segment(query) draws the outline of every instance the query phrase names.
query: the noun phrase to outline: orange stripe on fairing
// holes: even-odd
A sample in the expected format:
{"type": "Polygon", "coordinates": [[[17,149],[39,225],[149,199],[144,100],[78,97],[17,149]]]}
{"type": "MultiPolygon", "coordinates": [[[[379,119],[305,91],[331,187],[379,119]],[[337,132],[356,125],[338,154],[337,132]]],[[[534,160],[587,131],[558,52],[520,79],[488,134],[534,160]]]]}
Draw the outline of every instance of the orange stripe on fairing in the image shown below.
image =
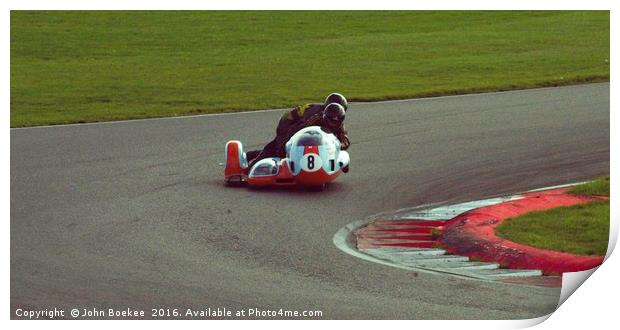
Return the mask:
{"type": "Polygon", "coordinates": [[[318,146],[305,146],[304,149],[304,155],[311,153],[318,154],[319,154],[319,151],[318,146]]]}
{"type": "MultiPolygon", "coordinates": [[[[291,185],[295,184],[308,185],[319,185],[330,182],[340,175],[341,171],[336,171],[334,174],[330,175],[322,168],[314,172],[304,172],[302,169],[297,176],[293,176],[286,161],[281,160],[279,172],[277,176],[253,177],[248,178],[248,184],[256,186],[283,185],[291,185]],[[291,182],[277,182],[277,180],[290,179],[292,178],[295,180],[291,182]]],[[[304,146],[304,155],[311,153],[319,154],[319,146],[304,146]]]]}

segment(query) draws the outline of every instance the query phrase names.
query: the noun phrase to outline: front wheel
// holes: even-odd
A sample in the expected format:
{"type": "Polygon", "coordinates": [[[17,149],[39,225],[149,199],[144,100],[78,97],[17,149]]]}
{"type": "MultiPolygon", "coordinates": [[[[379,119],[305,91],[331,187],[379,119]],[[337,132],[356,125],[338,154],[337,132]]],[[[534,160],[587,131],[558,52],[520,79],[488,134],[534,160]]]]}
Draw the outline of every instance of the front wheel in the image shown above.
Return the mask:
{"type": "Polygon", "coordinates": [[[325,182],[324,184],[311,186],[310,189],[311,191],[320,192],[324,191],[326,188],[327,184],[325,182]]]}

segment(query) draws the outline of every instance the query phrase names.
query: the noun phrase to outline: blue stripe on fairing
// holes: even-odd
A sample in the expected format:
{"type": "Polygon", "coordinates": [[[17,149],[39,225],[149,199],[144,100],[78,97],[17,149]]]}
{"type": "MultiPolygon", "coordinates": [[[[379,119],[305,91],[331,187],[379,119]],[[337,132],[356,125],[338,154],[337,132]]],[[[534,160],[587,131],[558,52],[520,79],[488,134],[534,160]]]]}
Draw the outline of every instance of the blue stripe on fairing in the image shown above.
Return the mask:
{"type": "Polygon", "coordinates": [[[291,148],[289,156],[289,160],[291,160],[295,162],[295,168],[293,172],[292,171],[292,175],[296,176],[297,175],[301,172],[301,160],[303,156],[304,152],[304,147],[302,146],[295,146],[291,148]]]}

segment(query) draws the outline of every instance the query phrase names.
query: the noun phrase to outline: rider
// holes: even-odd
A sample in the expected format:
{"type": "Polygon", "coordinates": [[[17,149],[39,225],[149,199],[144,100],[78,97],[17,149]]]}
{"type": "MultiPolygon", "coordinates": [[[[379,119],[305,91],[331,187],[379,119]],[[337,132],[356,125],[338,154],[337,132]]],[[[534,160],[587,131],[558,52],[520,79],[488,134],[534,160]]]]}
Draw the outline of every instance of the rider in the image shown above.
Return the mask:
{"type": "Polygon", "coordinates": [[[296,132],[306,127],[313,126],[320,126],[329,132],[334,134],[340,140],[342,149],[345,150],[349,147],[350,143],[343,123],[348,105],[346,98],[342,95],[338,93],[331,93],[325,100],[324,104],[316,103],[303,105],[287,111],[281,117],[276,130],[276,137],[261,150],[257,150],[246,152],[246,156],[249,163],[249,169],[259,160],[270,157],[277,157],[281,158],[285,157],[285,144],[296,132]]]}

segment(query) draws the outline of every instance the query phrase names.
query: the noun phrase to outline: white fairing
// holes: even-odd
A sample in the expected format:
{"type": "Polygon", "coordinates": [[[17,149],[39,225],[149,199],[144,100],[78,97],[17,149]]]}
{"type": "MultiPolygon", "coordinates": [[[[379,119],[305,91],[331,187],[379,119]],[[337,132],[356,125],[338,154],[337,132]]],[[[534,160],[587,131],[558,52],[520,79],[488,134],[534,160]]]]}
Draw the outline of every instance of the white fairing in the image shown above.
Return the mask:
{"type": "MultiPolygon", "coordinates": [[[[334,134],[325,132],[319,126],[312,126],[300,130],[289,140],[285,146],[286,152],[286,158],[282,159],[278,158],[268,158],[258,161],[250,170],[249,177],[256,177],[277,176],[280,171],[280,167],[283,161],[288,167],[292,176],[298,175],[301,171],[310,173],[322,170],[327,174],[331,176],[349,165],[350,160],[349,155],[346,151],[342,151],[340,142],[334,134]]],[[[243,161],[247,167],[246,155],[243,154],[243,161]]]]}
{"type": "Polygon", "coordinates": [[[347,151],[341,150],[339,154],[338,161],[341,165],[339,166],[344,167],[345,167],[349,165],[350,159],[350,157],[347,151]]]}
{"type": "Polygon", "coordinates": [[[322,169],[330,176],[349,164],[349,156],[346,151],[342,151],[340,142],[335,135],[324,131],[318,126],[310,126],[299,131],[292,137],[286,145],[287,159],[293,175],[299,174],[302,170],[306,172],[311,172],[322,169]],[[318,154],[309,155],[305,153],[306,146],[317,146],[318,154]]]}

